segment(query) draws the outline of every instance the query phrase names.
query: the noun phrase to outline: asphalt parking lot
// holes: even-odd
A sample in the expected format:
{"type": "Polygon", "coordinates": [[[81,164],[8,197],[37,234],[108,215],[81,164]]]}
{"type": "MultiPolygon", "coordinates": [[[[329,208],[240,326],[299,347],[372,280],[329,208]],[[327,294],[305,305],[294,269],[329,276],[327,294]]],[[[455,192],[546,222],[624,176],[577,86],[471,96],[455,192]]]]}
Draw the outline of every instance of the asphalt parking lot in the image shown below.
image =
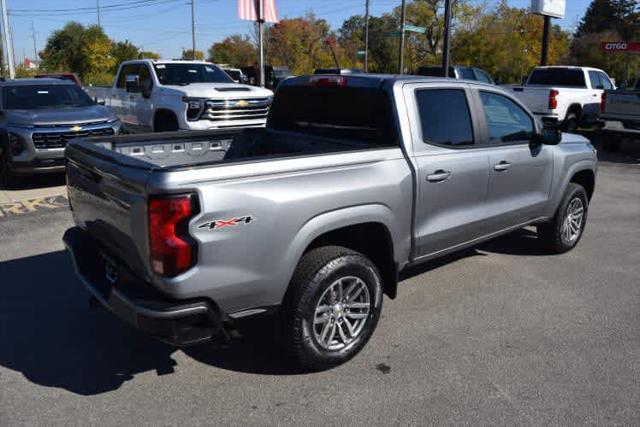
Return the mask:
{"type": "Polygon", "coordinates": [[[409,272],[399,287],[399,296],[395,301],[386,300],[380,325],[368,347],[352,362],[327,372],[305,373],[295,370],[270,338],[268,321],[244,323],[245,339],[230,348],[209,346],[179,351],[141,335],[102,310],[89,310],[87,293],[75,278],[60,238],[71,222],[60,177],[39,178],[18,191],[0,191],[0,425],[33,424],[219,424],[232,425],[311,424],[337,425],[348,424],[636,424],[640,422],[640,141],[627,142],[616,155],[602,153],[595,195],[591,205],[586,233],[576,250],[562,256],[549,256],[538,246],[533,231],[524,230],[409,272]]]}

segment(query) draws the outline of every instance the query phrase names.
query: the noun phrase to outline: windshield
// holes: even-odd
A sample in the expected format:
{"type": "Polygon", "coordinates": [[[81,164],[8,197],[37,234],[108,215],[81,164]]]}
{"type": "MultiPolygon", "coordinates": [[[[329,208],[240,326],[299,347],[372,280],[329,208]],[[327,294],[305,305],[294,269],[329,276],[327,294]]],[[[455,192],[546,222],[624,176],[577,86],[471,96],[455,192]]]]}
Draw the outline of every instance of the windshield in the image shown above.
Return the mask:
{"type": "Polygon", "coordinates": [[[217,67],[209,64],[191,64],[174,63],[170,64],[154,64],[155,69],[160,83],[164,85],[176,85],[180,86],[195,83],[233,83],[233,80],[223,71],[217,67]]]}
{"type": "Polygon", "coordinates": [[[23,109],[54,109],[69,108],[86,107],[94,105],[94,101],[79,87],[75,85],[26,85],[22,86],[9,86],[4,88],[3,93],[3,108],[8,110],[23,109]]]}
{"type": "Polygon", "coordinates": [[[559,68],[551,68],[547,69],[537,69],[533,71],[529,79],[528,84],[537,85],[555,86],[576,87],[586,87],[584,73],[581,69],[559,68]]]}

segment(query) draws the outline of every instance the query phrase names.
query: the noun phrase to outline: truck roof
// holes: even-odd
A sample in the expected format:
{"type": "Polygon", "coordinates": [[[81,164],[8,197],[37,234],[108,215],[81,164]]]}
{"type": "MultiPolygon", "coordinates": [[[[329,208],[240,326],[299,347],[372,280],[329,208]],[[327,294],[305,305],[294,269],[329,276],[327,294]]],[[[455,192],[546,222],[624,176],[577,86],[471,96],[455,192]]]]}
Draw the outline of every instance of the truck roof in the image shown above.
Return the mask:
{"type": "Polygon", "coordinates": [[[0,86],[20,86],[35,85],[33,86],[42,85],[75,85],[75,83],[69,80],[56,78],[24,78],[22,79],[17,79],[2,81],[0,81],[0,86]]]}
{"type": "Polygon", "coordinates": [[[591,67],[586,66],[566,65],[555,65],[551,66],[538,66],[533,69],[574,69],[599,71],[604,72],[602,69],[591,67]]]}
{"type": "Polygon", "coordinates": [[[135,63],[162,64],[204,64],[217,65],[208,61],[200,60],[191,60],[169,59],[137,59],[133,60],[122,61],[121,65],[135,63]]]}
{"type": "Polygon", "coordinates": [[[495,89],[500,87],[498,86],[474,80],[448,78],[427,76],[413,75],[381,74],[358,73],[358,74],[341,75],[335,74],[319,74],[295,77],[288,78],[281,83],[281,85],[303,85],[308,84],[311,79],[318,79],[323,77],[344,78],[347,86],[355,86],[372,87],[387,84],[392,85],[397,82],[412,83],[410,82],[422,83],[427,82],[440,83],[444,82],[459,83],[466,83],[479,86],[485,86],[495,89]]]}

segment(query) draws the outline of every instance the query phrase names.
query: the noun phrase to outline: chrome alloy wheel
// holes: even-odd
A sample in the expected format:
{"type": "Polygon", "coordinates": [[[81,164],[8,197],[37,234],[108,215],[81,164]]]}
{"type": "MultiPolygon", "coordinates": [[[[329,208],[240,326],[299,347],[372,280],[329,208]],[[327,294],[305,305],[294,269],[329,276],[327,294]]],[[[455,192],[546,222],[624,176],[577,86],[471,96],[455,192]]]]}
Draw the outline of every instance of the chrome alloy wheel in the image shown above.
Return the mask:
{"type": "Polygon", "coordinates": [[[369,317],[370,303],[370,295],[367,286],[360,278],[353,276],[346,276],[337,280],[328,287],[319,299],[315,309],[313,329],[316,340],[324,348],[328,350],[340,350],[354,341],[361,333],[369,317]]]}
{"type": "Polygon", "coordinates": [[[567,208],[566,215],[562,225],[561,232],[562,237],[567,243],[571,243],[578,239],[582,230],[584,215],[584,205],[582,199],[577,197],[571,200],[567,208]]]}

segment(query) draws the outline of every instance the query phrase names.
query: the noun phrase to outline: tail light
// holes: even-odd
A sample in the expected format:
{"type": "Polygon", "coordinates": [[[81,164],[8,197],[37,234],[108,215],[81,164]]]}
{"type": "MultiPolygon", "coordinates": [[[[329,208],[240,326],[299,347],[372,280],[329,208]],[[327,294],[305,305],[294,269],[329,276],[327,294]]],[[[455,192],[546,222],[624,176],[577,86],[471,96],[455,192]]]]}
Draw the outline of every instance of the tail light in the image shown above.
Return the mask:
{"type": "Polygon", "coordinates": [[[312,86],[328,87],[331,86],[347,86],[347,77],[345,76],[336,75],[332,76],[328,75],[319,75],[310,77],[309,81],[309,85],[312,86]]]}
{"type": "Polygon", "coordinates": [[[606,102],[606,92],[603,92],[601,96],[600,105],[600,112],[603,113],[605,112],[606,102]]]}
{"type": "Polygon", "coordinates": [[[556,109],[558,105],[557,98],[558,94],[560,93],[556,90],[550,90],[549,94],[548,103],[548,108],[552,110],[556,109]]]}
{"type": "Polygon", "coordinates": [[[148,225],[151,265],[154,272],[163,276],[172,277],[184,272],[194,265],[196,256],[196,242],[188,235],[188,222],[198,212],[195,195],[182,195],[149,199],[148,205],[148,225]]]}

